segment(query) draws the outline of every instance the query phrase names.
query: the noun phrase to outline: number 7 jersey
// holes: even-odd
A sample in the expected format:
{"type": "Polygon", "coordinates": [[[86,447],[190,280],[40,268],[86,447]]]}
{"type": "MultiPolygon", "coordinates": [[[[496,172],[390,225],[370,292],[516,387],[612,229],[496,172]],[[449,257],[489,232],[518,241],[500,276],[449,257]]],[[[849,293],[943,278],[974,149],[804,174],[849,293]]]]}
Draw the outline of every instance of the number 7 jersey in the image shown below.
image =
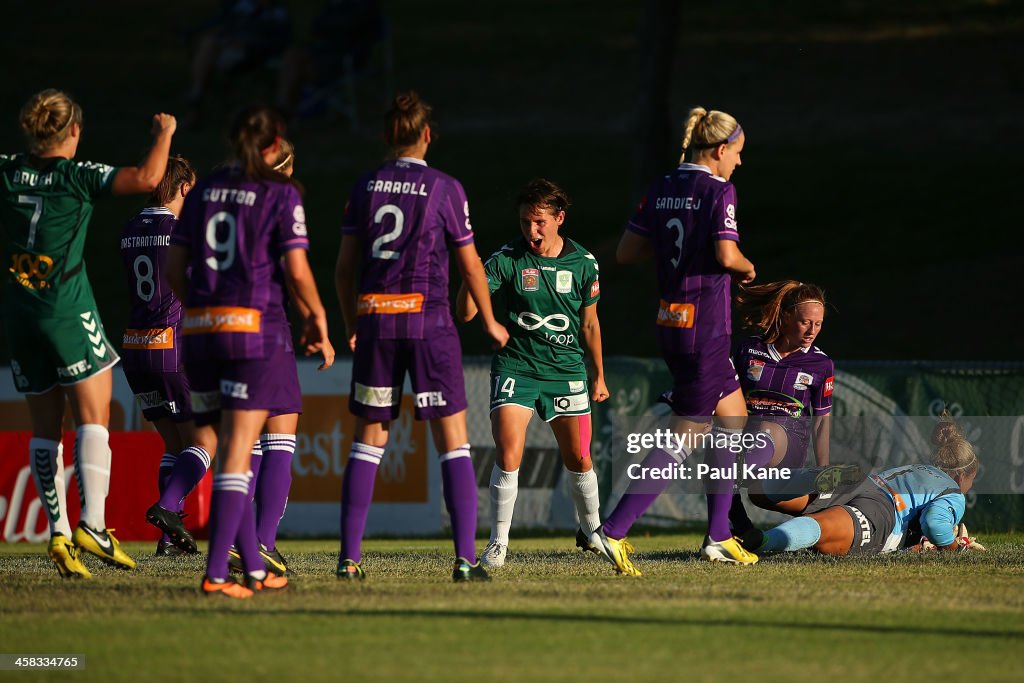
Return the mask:
{"type": "Polygon", "coordinates": [[[736,217],[736,194],[733,185],[701,165],[682,163],[676,171],[658,180],[647,192],[627,226],[628,230],[650,240],[653,246],[659,293],[661,298],[656,321],[658,339],[663,351],[688,354],[701,349],[706,341],[731,334],[730,274],[717,262],[715,242],[722,240],[739,241],[736,217]]]}
{"type": "Polygon", "coordinates": [[[350,196],[341,233],[359,238],[361,251],[361,273],[358,289],[358,333],[380,339],[421,339],[429,336],[431,329],[452,327],[448,286],[449,246],[460,247],[472,244],[474,240],[468,212],[468,204],[461,184],[450,176],[429,167],[422,160],[404,157],[386,163],[357,182],[350,196]]]}

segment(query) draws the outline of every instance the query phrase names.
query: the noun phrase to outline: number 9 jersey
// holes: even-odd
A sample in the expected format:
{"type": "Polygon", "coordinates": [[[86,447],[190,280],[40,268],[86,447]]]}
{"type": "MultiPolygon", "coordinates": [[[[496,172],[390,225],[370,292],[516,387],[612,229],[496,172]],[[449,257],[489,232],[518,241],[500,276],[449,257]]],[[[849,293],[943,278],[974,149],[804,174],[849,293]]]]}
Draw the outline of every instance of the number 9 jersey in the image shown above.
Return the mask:
{"type": "Polygon", "coordinates": [[[362,266],[358,289],[358,335],[380,339],[428,339],[432,330],[453,327],[449,298],[449,247],[463,247],[474,242],[465,193],[457,180],[440,171],[430,168],[420,159],[400,157],[363,176],[357,183],[350,196],[342,227],[342,234],[359,237],[362,266]]]}
{"type": "Polygon", "coordinates": [[[246,179],[234,166],[216,171],[199,182],[186,198],[181,217],[171,234],[171,244],[190,249],[191,276],[182,328],[189,362],[217,359],[264,359],[277,343],[278,323],[284,322],[284,284],[281,260],[287,250],[309,247],[304,209],[297,187],[289,183],[246,179]]]}
{"type": "Polygon", "coordinates": [[[707,341],[731,334],[730,274],[717,262],[715,242],[721,240],[739,241],[736,217],[736,192],[731,183],[711,173],[707,167],[683,162],[675,172],[660,179],[649,189],[627,226],[628,230],[650,240],[654,250],[660,301],[656,322],[658,339],[663,352],[690,354],[704,348],[707,341]]]}

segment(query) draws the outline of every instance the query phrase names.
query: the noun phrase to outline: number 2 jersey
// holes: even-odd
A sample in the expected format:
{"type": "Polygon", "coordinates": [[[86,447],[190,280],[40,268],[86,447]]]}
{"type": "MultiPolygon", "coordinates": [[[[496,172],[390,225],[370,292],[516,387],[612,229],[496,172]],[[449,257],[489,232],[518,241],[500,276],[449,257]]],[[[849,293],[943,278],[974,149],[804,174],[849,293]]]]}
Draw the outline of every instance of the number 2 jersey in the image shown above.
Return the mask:
{"type": "Polygon", "coordinates": [[[595,257],[572,239],[564,238],[563,251],[556,257],[542,257],[533,253],[522,238],[505,245],[485,262],[487,281],[500,321],[505,324],[510,336],[507,345],[495,354],[491,371],[502,374],[522,375],[541,380],[581,381],[587,379],[580,337],[581,309],[597,302],[600,297],[599,270],[595,257]]]}
{"type": "Polygon", "coordinates": [[[896,550],[906,545],[904,540],[908,533],[918,530],[937,546],[947,546],[955,541],[954,528],[962,519],[966,508],[966,499],[959,486],[949,475],[934,466],[917,464],[889,469],[868,477],[871,482],[891,497],[895,511],[895,524],[889,539],[883,548],[883,552],[896,550]]]}
{"type": "Polygon", "coordinates": [[[28,154],[11,155],[0,155],[0,225],[4,238],[4,255],[7,286],[4,297],[6,309],[11,314],[40,316],[46,318],[61,315],[76,316],[82,311],[96,308],[84,261],[84,248],[88,224],[92,214],[94,199],[110,191],[117,168],[85,161],[80,162],[55,157],[40,169],[30,165],[28,154]]]}
{"type": "Polygon", "coordinates": [[[806,442],[809,438],[811,416],[828,414],[831,410],[834,379],[834,362],[816,346],[799,349],[783,358],[772,344],[767,344],[761,336],[751,336],[743,340],[734,352],[734,365],[739,376],[749,415],[777,422],[806,442]]]}
{"type": "Polygon", "coordinates": [[[287,250],[309,247],[304,209],[298,189],[290,183],[246,178],[234,167],[225,167],[200,180],[186,198],[181,217],[171,234],[171,243],[190,249],[191,276],[182,325],[188,360],[202,361],[219,358],[238,359],[264,358],[280,340],[280,326],[287,323],[284,310],[284,275],[281,262],[287,250]]]}
{"type": "Polygon", "coordinates": [[[359,180],[351,192],[342,227],[342,234],[358,237],[361,245],[361,271],[358,283],[358,335],[380,339],[421,339],[429,337],[431,329],[453,327],[449,298],[449,246],[460,247],[472,244],[474,240],[468,212],[468,204],[461,184],[449,175],[429,167],[422,160],[403,157],[388,162],[359,180]]]}
{"type": "Polygon", "coordinates": [[[181,334],[182,304],[166,284],[165,265],[170,238],[177,220],[173,213],[165,207],[147,207],[124,226],[120,240],[120,251],[125,273],[130,306],[128,322],[122,338],[122,359],[126,370],[165,372],[182,371],[181,334]]]}
{"type": "Polygon", "coordinates": [[[720,240],[740,241],[736,218],[736,192],[731,183],[711,173],[707,167],[683,162],[676,171],[658,180],[647,192],[627,226],[628,230],[650,240],[653,246],[658,287],[661,299],[656,320],[658,340],[663,352],[689,354],[699,351],[707,342],[731,335],[731,276],[717,261],[715,243],[720,240]]]}

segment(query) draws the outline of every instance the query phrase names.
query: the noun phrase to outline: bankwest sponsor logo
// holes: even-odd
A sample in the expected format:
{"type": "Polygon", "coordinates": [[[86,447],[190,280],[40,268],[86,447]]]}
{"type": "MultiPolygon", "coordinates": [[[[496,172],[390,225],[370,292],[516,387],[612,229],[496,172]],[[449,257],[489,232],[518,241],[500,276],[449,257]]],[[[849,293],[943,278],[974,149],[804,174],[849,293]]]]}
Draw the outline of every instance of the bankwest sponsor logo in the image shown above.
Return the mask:
{"type": "Polygon", "coordinates": [[[229,306],[214,306],[214,307],[187,308],[183,323],[183,332],[186,336],[193,334],[238,332],[243,333],[259,333],[261,328],[261,312],[257,309],[229,306]]]}
{"type": "Polygon", "coordinates": [[[174,349],[174,339],[173,328],[168,327],[163,329],[156,328],[148,329],[135,329],[129,328],[124,331],[122,342],[122,348],[126,349],[149,350],[174,349]]]}
{"type": "Polygon", "coordinates": [[[405,294],[393,294],[371,293],[359,295],[357,311],[358,315],[419,313],[422,309],[423,295],[419,293],[405,294]]]}
{"type": "Polygon", "coordinates": [[[660,326],[679,328],[692,328],[695,320],[695,305],[688,303],[671,303],[661,300],[657,317],[656,324],[660,326]]]}
{"type": "MultiPolygon", "coordinates": [[[[348,396],[313,395],[303,397],[303,410],[299,421],[293,465],[293,484],[289,497],[289,502],[320,502],[336,504],[355,430],[355,420],[347,410],[348,396]]],[[[373,502],[400,503],[423,503],[428,500],[427,447],[426,422],[413,420],[413,399],[407,396],[401,400],[399,417],[391,422],[388,443],[379,467],[373,502]]]]}

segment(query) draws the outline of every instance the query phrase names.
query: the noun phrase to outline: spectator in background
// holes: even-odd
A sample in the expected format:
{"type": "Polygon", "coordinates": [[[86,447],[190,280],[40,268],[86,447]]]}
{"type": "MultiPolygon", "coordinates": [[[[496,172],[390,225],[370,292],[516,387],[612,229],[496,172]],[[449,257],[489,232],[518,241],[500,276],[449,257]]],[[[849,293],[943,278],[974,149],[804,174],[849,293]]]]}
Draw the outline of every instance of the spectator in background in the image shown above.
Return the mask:
{"type": "Polygon", "coordinates": [[[222,0],[222,11],[218,16],[200,26],[192,63],[192,88],[189,94],[189,110],[185,122],[189,124],[197,123],[212,80],[216,73],[230,74],[266,65],[270,59],[280,56],[288,47],[291,41],[291,16],[285,4],[279,0],[222,0]]]}
{"type": "Polygon", "coordinates": [[[293,116],[300,108],[304,87],[310,85],[320,88],[328,86],[349,72],[359,72],[366,65],[374,46],[383,36],[385,23],[378,0],[328,0],[311,24],[309,44],[292,46],[285,54],[278,82],[277,105],[288,117],[293,116]]]}

